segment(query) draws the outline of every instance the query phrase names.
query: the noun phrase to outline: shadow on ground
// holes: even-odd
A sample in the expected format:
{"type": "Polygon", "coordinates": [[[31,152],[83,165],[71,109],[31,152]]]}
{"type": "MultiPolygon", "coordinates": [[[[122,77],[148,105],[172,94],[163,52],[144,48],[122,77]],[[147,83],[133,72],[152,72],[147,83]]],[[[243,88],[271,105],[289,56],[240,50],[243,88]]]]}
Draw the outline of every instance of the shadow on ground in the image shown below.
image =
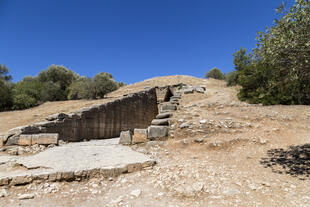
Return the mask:
{"type": "Polygon", "coordinates": [[[260,163],[266,168],[271,168],[273,172],[281,174],[288,174],[292,176],[297,177],[302,180],[309,179],[310,177],[310,144],[303,145],[291,146],[285,150],[281,148],[279,149],[274,149],[268,150],[267,155],[269,157],[261,158],[260,163]]]}

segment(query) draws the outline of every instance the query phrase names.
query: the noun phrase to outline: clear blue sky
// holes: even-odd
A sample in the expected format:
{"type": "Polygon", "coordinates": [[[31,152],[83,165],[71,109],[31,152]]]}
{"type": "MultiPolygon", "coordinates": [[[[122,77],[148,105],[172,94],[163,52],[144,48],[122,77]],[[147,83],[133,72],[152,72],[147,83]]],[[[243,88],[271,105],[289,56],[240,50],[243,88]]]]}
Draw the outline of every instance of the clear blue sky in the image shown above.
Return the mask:
{"type": "Polygon", "coordinates": [[[82,75],[91,77],[99,72],[107,72],[112,73],[116,80],[131,83],[139,81],[156,76],[182,74],[202,77],[206,71],[216,66],[225,72],[233,69],[233,59],[232,54],[242,46],[248,49],[255,47],[256,32],[264,30],[266,26],[270,26],[276,16],[275,10],[282,0],[280,0],[169,0],[12,0],[0,0],[0,64],[8,65],[15,82],[27,75],[36,75],[42,70],[53,64],[63,65],[82,75]]]}

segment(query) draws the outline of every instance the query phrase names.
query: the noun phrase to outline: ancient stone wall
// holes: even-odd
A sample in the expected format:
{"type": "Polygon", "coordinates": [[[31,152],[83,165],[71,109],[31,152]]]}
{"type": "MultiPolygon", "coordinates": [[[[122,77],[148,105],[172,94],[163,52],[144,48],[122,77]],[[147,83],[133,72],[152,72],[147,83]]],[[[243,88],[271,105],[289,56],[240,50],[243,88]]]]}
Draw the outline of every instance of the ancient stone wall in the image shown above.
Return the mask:
{"type": "Polygon", "coordinates": [[[9,145],[14,144],[18,144],[19,134],[59,133],[59,139],[66,141],[80,141],[85,140],[118,137],[121,131],[132,130],[136,128],[147,128],[158,113],[156,89],[154,88],[149,90],[127,95],[120,99],[100,105],[97,105],[92,107],[86,108],[71,114],[60,114],[47,118],[48,121],[35,124],[31,126],[22,127],[11,130],[14,132],[11,137],[8,137],[7,144],[9,145]]]}

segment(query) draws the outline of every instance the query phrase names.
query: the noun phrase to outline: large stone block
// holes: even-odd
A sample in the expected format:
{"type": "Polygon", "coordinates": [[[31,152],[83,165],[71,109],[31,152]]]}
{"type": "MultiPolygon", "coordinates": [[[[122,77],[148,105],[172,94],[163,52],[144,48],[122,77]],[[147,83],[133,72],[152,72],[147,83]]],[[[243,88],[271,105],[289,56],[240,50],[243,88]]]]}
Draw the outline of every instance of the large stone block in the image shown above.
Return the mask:
{"type": "Polygon", "coordinates": [[[121,132],[120,137],[119,144],[126,145],[130,145],[132,142],[132,135],[130,131],[129,130],[127,131],[123,131],[121,132]]]}
{"type": "Polygon", "coordinates": [[[23,146],[31,146],[32,144],[32,135],[28,135],[28,134],[26,135],[22,134],[21,136],[20,134],[18,141],[18,145],[23,146]]]}
{"type": "Polygon", "coordinates": [[[174,111],[178,108],[177,107],[175,104],[165,103],[167,104],[163,104],[161,107],[161,111],[174,111]]]}
{"type": "Polygon", "coordinates": [[[156,116],[156,119],[161,119],[168,118],[173,114],[171,112],[167,112],[165,113],[161,113],[156,116]]]}
{"type": "Polygon", "coordinates": [[[168,127],[166,126],[152,126],[148,127],[148,139],[152,139],[164,137],[168,136],[168,127]]]}
{"type": "Polygon", "coordinates": [[[57,133],[44,133],[40,134],[36,134],[32,135],[32,140],[31,144],[33,145],[36,144],[43,145],[58,144],[58,140],[59,136],[57,133]]]}
{"type": "Polygon", "coordinates": [[[156,119],[152,120],[151,124],[154,125],[163,125],[168,126],[169,124],[169,119],[156,119]]]}
{"type": "Polygon", "coordinates": [[[134,129],[134,133],[132,141],[132,143],[136,144],[137,143],[141,143],[149,141],[147,139],[147,129],[134,129]]]}

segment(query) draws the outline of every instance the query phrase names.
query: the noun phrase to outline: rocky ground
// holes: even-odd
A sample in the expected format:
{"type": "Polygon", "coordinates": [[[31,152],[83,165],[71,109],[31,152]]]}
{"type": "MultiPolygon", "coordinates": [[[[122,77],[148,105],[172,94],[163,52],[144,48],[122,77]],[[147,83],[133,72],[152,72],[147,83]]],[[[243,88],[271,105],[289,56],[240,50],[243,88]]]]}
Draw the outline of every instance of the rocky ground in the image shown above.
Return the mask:
{"type": "Polygon", "coordinates": [[[0,188],[0,206],[129,206],[133,207],[146,206],[166,206],[170,207],[201,206],[211,207],[242,206],[246,207],[269,206],[289,207],[296,206],[305,207],[310,205],[310,106],[270,106],[252,105],[236,100],[236,88],[226,88],[223,82],[202,80],[194,83],[196,85],[205,85],[207,89],[205,94],[199,93],[183,95],[179,108],[174,114],[171,123],[170,137],[165,141],[154,141],[139,145],[131,146],[135,150],[148,155],[157,161],[156,165],[141,171],[110,178],[95,178],[80,182],[73,182],[37,183],[24,186],[6,187],[0,188]]]}

